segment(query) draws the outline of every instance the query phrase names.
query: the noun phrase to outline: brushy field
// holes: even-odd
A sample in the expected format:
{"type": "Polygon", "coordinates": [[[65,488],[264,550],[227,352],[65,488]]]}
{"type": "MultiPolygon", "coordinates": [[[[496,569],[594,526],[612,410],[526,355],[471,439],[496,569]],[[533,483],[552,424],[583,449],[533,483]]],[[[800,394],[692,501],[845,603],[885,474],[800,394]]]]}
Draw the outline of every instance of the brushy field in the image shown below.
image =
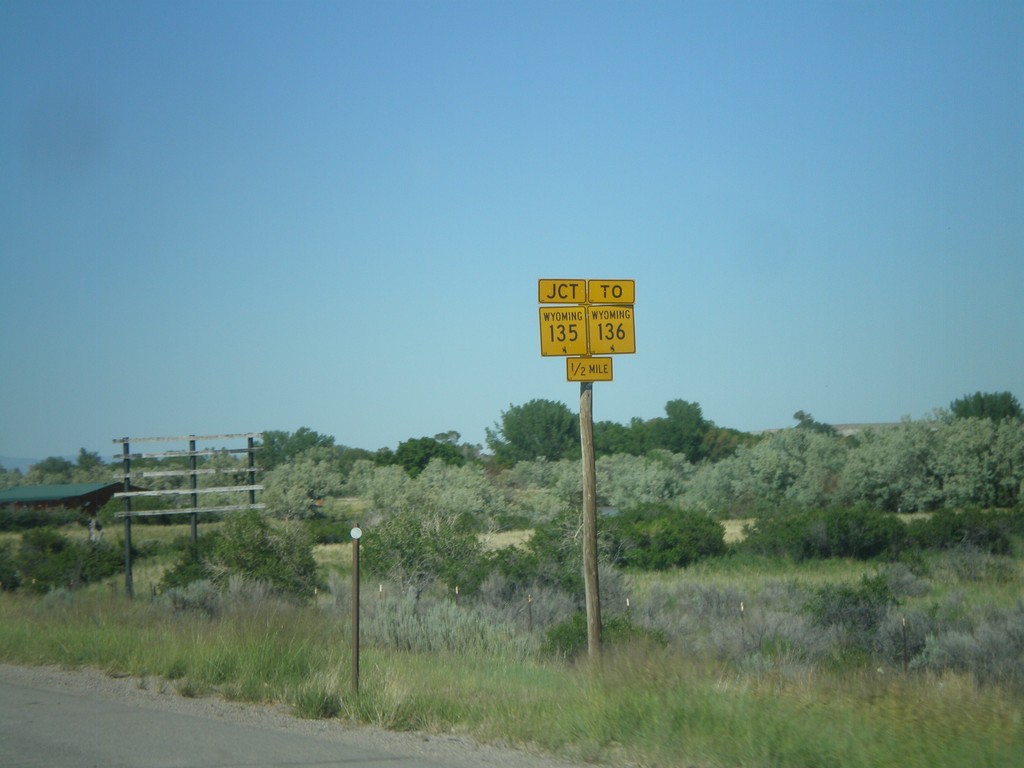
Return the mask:
{"type": "MultiPolygon", "coordinates": [[[[609,645],[600,663],[552,659],[539,654],[547,613],[564,618],[564,608],[535,596],[536,623],[528,629],[523,605],[502,609],[440,595],[418,599],[374,585],[364,586],[360,696],[351,695],[347,546],[337,545],[318,551],[333,588],[310,607],[278,601],[257,585],[234,582],[226,595],[194,594],[189,610],[142,590],[132,602],[106,584],[42,596],[0,593],[0,659],[13,663],[95,667],[192,696],[215,694],[238,700],[288,703],[300,717],[335,718],[393,729],[463,734],[601,764],[655,767],[784,766],[922,767],[1019,765],[1024,749],[1024,691],[1002,672],[1022,660],[993,658],[991,667],[920,662],[904,672],[900,663],[900,618],[908,616],[932,633],[951,623],[965,655],[987,638],[989,655],[1020,653],[1022,576],[1020,558],[993,558],[964,553],[934,559],[925,578],[898,566],[836,560],[795,564],[778,560],[726,558],[672,573],[609,578],[608,615],[625,615],[671,638],[667,644],[643,639],[609,645]],[[900,587],[901,605],[887,614],[893,643],[884,662],[838,649],[833,629],[814,627],[792,607],[822,585],[857,582],[882,570],[900,587]]],[[[939,647],[948,654],[960,647],[951,640],[939,647]]]]}

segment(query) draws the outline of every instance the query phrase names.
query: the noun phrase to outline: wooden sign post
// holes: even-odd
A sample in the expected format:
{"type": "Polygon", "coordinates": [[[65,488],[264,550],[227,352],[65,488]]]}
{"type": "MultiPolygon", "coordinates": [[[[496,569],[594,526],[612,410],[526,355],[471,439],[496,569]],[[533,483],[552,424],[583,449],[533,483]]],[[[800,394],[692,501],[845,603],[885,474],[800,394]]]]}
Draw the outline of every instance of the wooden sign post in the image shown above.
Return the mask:
{"type": "Polygon", "coordinates": [[[583,483],[583,563],[588,636],[588,654],[594,660],[600,655],[602,636],[598,572],[597,539],[596,464],[593,437],[593,383],[583,382],[580,386],[580,425],[583,483]]]}
{"type": "Polygon", "coordinates": [[[565,356],[567,380],[580,382],[580,430],[583,482],[583,569],[588,636],[588,655],[595,660],[601,656],[602,633],[598,573],[596,466],[593,432],[593,381],[612,381],[611,358],[593,357],[594,354],[635,354],[634,300],[636,283],[632,280],[542,279],[538,281],[541,356],[565,356]]]}

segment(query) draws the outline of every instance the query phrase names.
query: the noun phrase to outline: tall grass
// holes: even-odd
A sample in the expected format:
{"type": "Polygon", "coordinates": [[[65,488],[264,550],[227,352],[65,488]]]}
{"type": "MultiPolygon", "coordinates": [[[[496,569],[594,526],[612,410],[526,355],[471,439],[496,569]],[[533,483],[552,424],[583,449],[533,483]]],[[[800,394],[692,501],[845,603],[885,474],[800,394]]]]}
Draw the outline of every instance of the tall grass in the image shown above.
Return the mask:
{"type": "Polygon", "coordinates": [[[354,705],[346,697],[343,680],[334,692],[344,715],[390,729],[464,733],[586,761],[647,766],[857,766],[1005,766],[1014,764],[1023,746],[1021,702],[1005,691],[980,689],[968,678],[950,675],[904,679],[867,674],[790,680],[770,675],[751,678],[668,651],[645,648],[620,649],[598,666],[565,667],[526,662],[511,665],[480,657],[371,651],[364,666],[363,694],[354,705]]]}
{"type": "Polygon", "coordinates": [[[91,666],[113,673],[164,678],[191,692],[216,690],[231,698],[258,701],[280,700],[286,686],[318,669],[336,649],[328,641],[336,630],[323,614],[272,600],[248,603],[238,610],[228,610],[214,619],[193,612],[177,613],[162,603],[112,598],[99,591],[75,593],[58,590],[41,599],[9,594],[0,595],[0,657],[13,662],[32,664],[52,663],[70,667],[91,666]]]}
{"type": "MultiPolygon", "coordinates": [[[[775,665],[753,671],[679,647],[633,645],[609,648],[601,665],[545,663],[512,648],[500,653],[497,636],[477,645],[454,637],[463,631],[479,637],[481,625],[459,606],[422,614],[415,631],[433,635],[431,651],[368,646],[363,652],[361,695],[355,699],[350,689],[348,633],[343,612],[293,606],[270,598],[250,599],[239,593],[212,616],[173,609],[166,603],[114,598],[98,590],[73,593],[57,591],[43,598],[0,594],[0,658],[17,663],[87,666],[164,681],[186,696],[217,692],[230,698],[288,703],[303,717],[333,717],[390,728],[462,733],[584,760],[648,766],[929,766],[1005,766],[1014,764],[1024,749],[1024,698],[998,685],[979,686],[969,674],[902,674],[865,668],[827,673],[813,667],[790,669],[775,665]]],[[[390,610],[408,610],[398,600],[390,610]]]]}
{"type": "Polygon", "coordinates": [[[159,597],[139,587],[139,573],[156,580],[162,565],[144,559],[136,573],[136,600],[126,600],[108,584],[38,597],[0,592],[0,659],[13,663],[95,667],[148,680],[190,696],[212,693],[239,700],[286,703],[301,717],[335,718],[393,729],[456,733],[598,763],[655,767],[893,766],[897,768],[1016,765],[1024,751],[1024,574],[1021,559],[964,550],[894,565],[838,560],[794,562],[755,556],[725,558],[672,573],[619,576],[619,593],[604,608],[671,637],[671,643],[609,646],[601,664],[548,662],[538,654],[545,628],[572,609],[563,596],[533,592],[534,632],[529,632],[523,608],[497,605],[500,588],[456,604],[451,596],[416,600],[398,591],[364,591],[360,696],[351,693],[346,544],[321,553],[332,586],[315,607],[292,606],[252,584],[232,583],[226,595],[197,583],[189,594],[159,597]],[[872,645],[851,651],[840,628],[816,625],[806,606],[828,584],[858,585],[881,574],[900,602],[882,620],[872,645]],[[909,674],[903,672],[901,655],[910,646],[909,674]]]}

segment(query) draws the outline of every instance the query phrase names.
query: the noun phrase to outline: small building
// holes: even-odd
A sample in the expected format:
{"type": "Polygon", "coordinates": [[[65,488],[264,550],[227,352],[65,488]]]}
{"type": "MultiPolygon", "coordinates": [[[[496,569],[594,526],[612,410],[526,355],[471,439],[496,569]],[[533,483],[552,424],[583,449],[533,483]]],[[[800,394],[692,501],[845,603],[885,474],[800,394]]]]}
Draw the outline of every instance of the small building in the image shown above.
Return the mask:
{"type": "Polygon", "coordinates": [[[80,509],[92,516],[117,493],[124,490],[124,483],[116,482],[83,483],[19,486],[0,491],[0,506],[6,506],[18,509],[44,509],[53,508],[80,509]]]}
{"type": "Polygon", "coordinates": [[[8,507],[14,509],[79,509],[89,516],[89,539],[94,542],[99,539],[101,528],[98,523],[97,516],[99,509],[111,499],[115,493],[124,490],[124,483],[118,482],[83,483],[19,486],[0,491],[0,507],[8,507]]]}

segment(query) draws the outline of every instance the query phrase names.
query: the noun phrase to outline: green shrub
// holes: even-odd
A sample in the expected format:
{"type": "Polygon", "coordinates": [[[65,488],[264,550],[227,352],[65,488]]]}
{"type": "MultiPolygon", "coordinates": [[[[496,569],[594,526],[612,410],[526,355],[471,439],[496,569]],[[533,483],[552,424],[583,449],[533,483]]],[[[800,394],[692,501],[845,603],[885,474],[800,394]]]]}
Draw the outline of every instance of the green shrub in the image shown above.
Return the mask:
{"type": "Polygon", "coordinates": [[[100,580],[118,572],[123,565],[118,549],[106,543],[75,542],[51,528],[38,528],[24,532],[16,560],[22,586],[36,592],[45,592],[60,587],[73,587],[100,580]]]}
{"type": "Polygon", "coordinates": [[[895,556],[907,547],[908,535],[904,525],[896,516],[865,507],[831,508],[823,510],[794,510],[765,515],[748,529],[743,547],[757,554],[790,557],[798,561],[817,558],[846,557],[863,560],[884,556],[895,556]]]}
{"type": "Polygon", "coordinates": [[[277,593],[303,599],[311,599],[318,584],[311,540],[301,522],[272,521],[253,509],[230,516],[219,533],[202,536],[196,544],[188,543],[179,560],[165,575],[161,583],[164,589],[179,589],[198,581],[210,580],[222,590],[227,589],[229,578],[236,577],[266,584],[277,593]]]}
{"type": "Polygon", "coordinates": [[[805,607],[814,624],[823,627],[838,627],[844,631],[850,644],[858,650],[871,651],[877,631],[889,608],[897,604],[885,573],[872,576],[864,576],[858,586],[846,584],[828,584],[817,588],[805,607]]]}
{"type": "Polygon", "coordinates": [[[1017,571],[1016,563],[1009,557],[994,555],[970,546],[958,547],[950,552],[946,558],[946,562],[950,570],[960,582],[987,582],[995,584],[1002,583],[1009,583],[1015,578],[1017,571]]]}
{"type": "Polygon", "coordinates": [[[161,581],[161,591],[184,588],[192,583],[207,580],[211,575],[207,567],[207,562],[214,548],[219,537],[219,533],[212,533],[199,538],[197,542],[193,542],[189,539],[184,539],[181,554],[177,562],[165,572],[161,581]]]}
{"type": "Polygon", "coordinates": [[[1007,555],[1011,553],[1012,547],[1011,535],[1019,525],[1019,513],[1003,512],[989,512],[974,508],[958,512],[946,509],[940,510],[928,518],[913,521],[909,527],[908,534],[911,541],[919,547],[929,549],[950,549],[956,547],[968,547],[992,554],[1007,555]]]}
{"type": "Polygon", "coordinates": [[[195,580],[181,586],[172,587],[165,592],[163,598],[172,605],[175,611],[197,613],[209,617],[217,615],[221,609],[221,593],[218,587],[208,580],[195,580]]]}
{"type": "Polygon", "coordinates": [[[937,671],[952,670],[970,673],[980,682],[1000,684],[1024,692],[1024,600],[1018,600],[1014,606],[1007,608],[990,607],[980,616],[958,616],[955,611],[940,611],[938,605],[928,615],[928,631],[918,647],[913,649],[911,665],[915,668],[937,671]]]}
{"type": "Polygon", "coordinates": [[[500,579],[507,597],[519,588],[526,585],[542,583],[538,578],[540,561],[537,552],[532,549],[516,546],[507,546],[490,553],[489,558],[491,569],[490,579],[500,579]]]}
{"type": "Polygon", "coordinates": [[[351,524],[334,519],[324,518],[311,518],[305,521],[306,528],[316,544],[338,544],[351,542],[351,524]]]}
{"type": "MultiPolygon", "coordinates": [[[[586,612],[578,611],[568,619],[549,628],[546,633],[541,649],[543,655],[564,659],[571,659],[577,657],[588,649],[588,632],[586,612]]],[[[661,630],[645,628],[634,623],[624,616],[613,615],[602,617],[602,645],[618,645],[634,642],[667,645],[667,636],[661,630]]]]}
{"type": "Polygon", "coordinates": [[[616,565],[649,570],[665,570],[675,567],[684,567],[704,558],[720,555],[725,552],[724,527],[705,514],[684,510],[663,504],[651,504],[635,508],[603,521],[613,542],[616,565]]]}
{"type": "Polygon", "coordinates": [[[507,511],[502,511],[495,514],[492,521],[496,530],[501,531],[510,531],[531,529],[534,525],[534,519],[526,513],[516,510],[511,510],[507,511]]]}
{"type": "Polygon", "coordinates": [[[336,684],[332,681],[327,682],[318,678],[304,683],[293,696],[292,702],[294,714],[302,719],[331,719],[336,717],[343,711],[343,701],[336,689],[336,684]]]}
{"type": "Polygon", "coordinates": [[[5,507],[0,507],[0,531],[23,531],[35,528],[50,527],[57,527],[76,522],[85,524],[88,518],[80,509],[70,508],[49,508],[43,509],[5,507]]]}
{"type": "Polygon", "coordinates": [[[378,525],[366,529],[362,540],[363,566],[369,574],[397,582],[420,593],[437,580],[453,589],[458,586],[462,593],[472,593],[486,577],[488,560],[485,556],[473,522],[470,516],[410,509],[393,515],[378,525]]]}
{"type": "Polygon", "coordinates": [[[557,589],[566,593],[575,595],[584,593],[582,546],[582,513],[578,510],[564,510],[549,521],[537,526],[527,546],[528,557],[520,557],[511,552],[510,556],[520,567],[519,573],[508,572],[514,578],[519,575],[524,583],[532,582],[557,589]]]}
{"type": "Polygon", "coordinates": [[[15,551],[13,545],[9,544],[0,545],[0,590],[6,590],[11,591],[17,589],[20,583],[20,577],[17,566],[15,551]]]}
{"type": "Polygon", "coordinates": [[[418,600],[408,594],[400,597],[387,596],[365,602],[361,627],[363,640],[369,646],[421,653],[441,653],[472,657],[483,655],[520,661],[528,657],[534,646],[529,637],[516,631],[513,625],[492,614],[456,603],[446,598],[424,597],[418,600]]]}
{"type": "Polygon", "coordinates": [[[751,553],[776,557],[790,557],[797,560],[802,560],[811,556],[812,548],[808,542],[810,521],[808,512],[800,510],[765,512],[758,516],[755,522],[745,526],[745,536],[741,548],[751,553]]]}
{"type": "Polygon", "coordinates": [[[906,526],[895,516],[865,507],[857,507],[852,509],[832,508],[826,511],[824,515],[829,536],[829,547],[827,556],[836,557],[849,557],[861,560],[866,560],[887,555],[894,555],[903,550],[906,545],[906,526]]]}
{"type": "Polygon", "coordinates": [[[81,573],[81,582],[86,583],[95,583],[107,577],[123,572],[124,565],[123,548],[109,543],[101,542],[83,542],[76,545],[81,555],[82,566],[81,573]]]}
{"type": "Polygon", "coordinates": [[[222,528],[221,535],[215,542],[207,564],[215,581],[225,587],[229,576],[239,576],[251,581],[262,582],[269,585],[279,593],[305,599],[311,598],[318,584],[311,541],[301,524],[294,522],[273,522],[254,509],[229,517],[222,528]]]}

